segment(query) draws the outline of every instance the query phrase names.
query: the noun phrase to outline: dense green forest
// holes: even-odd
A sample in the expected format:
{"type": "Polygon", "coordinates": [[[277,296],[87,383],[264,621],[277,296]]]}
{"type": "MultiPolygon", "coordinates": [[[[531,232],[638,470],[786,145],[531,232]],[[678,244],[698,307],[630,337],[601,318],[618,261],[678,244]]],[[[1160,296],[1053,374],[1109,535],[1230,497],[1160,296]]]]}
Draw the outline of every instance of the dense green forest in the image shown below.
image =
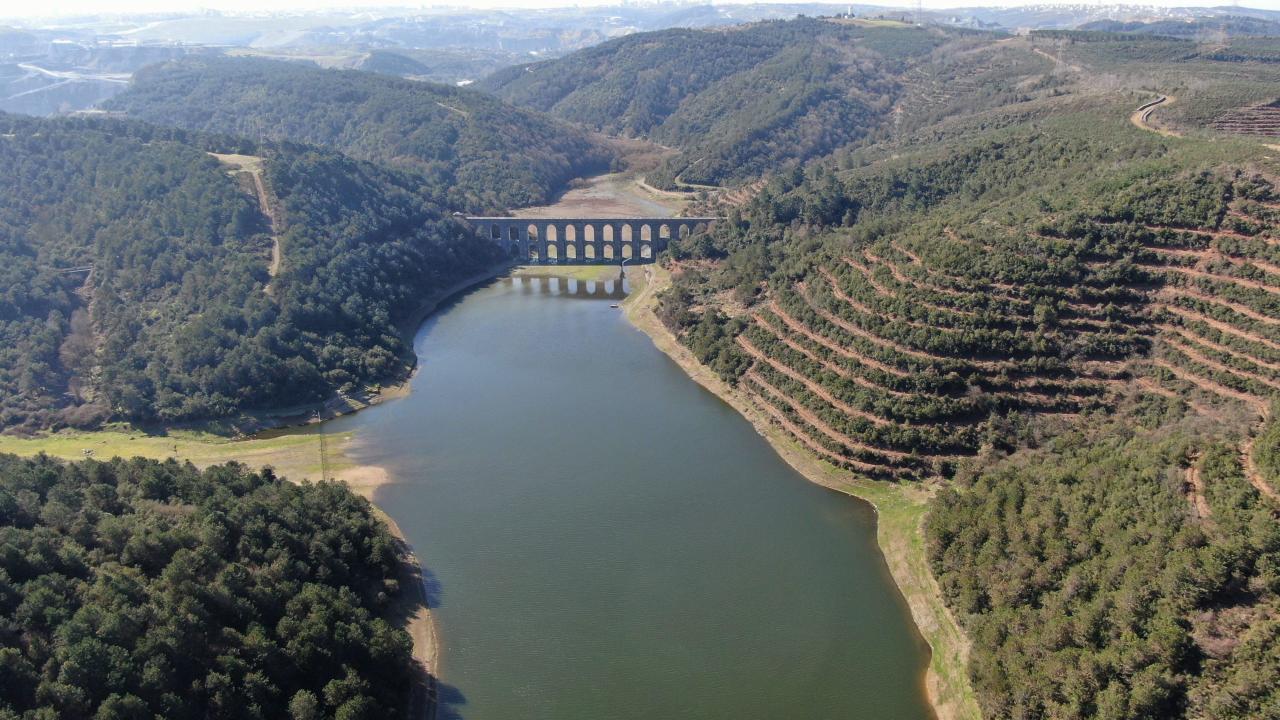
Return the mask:
{"type": "Polygon", "coordinates": [[[872,28],[807,19],[710,30],[672,30],[626,36],[557,60],[510,68],[484,79],[479,86],[515,103],[541,110],[611,133],[643,136],[683,151],[648,178],[656,184],[727,184],[758,177],[785,163],[820,156],[862,137],[887,118],[902,91],[901,76],[912,58],[924,56],[949,39],[940,31],[911,28],[872,28]]]}
{"type": "MultiPolygon", "coordinates": [[[[1280,522],[1276,504],[1268,502],[1247,482],[1239,451],[1202,420],[1185,415],[1178,402],[1150,400],[1118,422],[1096,419],[972,476],[963,475],[939,496],[928,520],[929,553],[944,594],[967,628],[975,648],[971,671],[986,717],[1147,718],[1197,717],[1227,720],[1274,717],[1280,694],[1280,522]],[[1184,485],[1202,484],[1205,517],[1189,514],[1184,485]]],[[[1275,453],[1276,423],[1266,434],[1267,453],[1275,453]]]]}
{"type": "Polygon", "coordinates": [[[1046,34],[929,58],[903,76],[904,121],[801,167],[782,167],[746,190],[714,196],[705,209],[726,216],[711,232],[671,244],[672,287],[660,298],[659,316],[694,354],[812,454],[860,475],[939,486],[924,532],[929,556],[947,603],[970,636],[970,674],[985,716],[992,718],[1250,718],[1274,716],[1280,605],[1280,508],[1272,401],[1280,391],[1280,190],[1280,172],[1265,146],[1215,131],[1209,120],[1276,86],[1271,66],[1218,58],[1187,41],[1094,33],[1046,34]],[[1180,111],[1162,116],[1182,137],[1141,130],[1127,119],[1153,86],[1178,88],[1180,111]],[[1086,80],[1094,72],[1129,73],[1127,81],[1101,92],[1086,80]],[[993,61],[1020,48],[1049,62],[998,67],[993,61]],[[1203,81],[1229,75],[1228,86],[1203,81]]]}
{"type": "Polygon", "coordinates": [[[454,210],[482,212],[543,203],[555,196],[572,179],[609,168],[612,152],[583,131],[537,113],[515,108],[490,96],[471,90],[359,71],[324,70],[307,64],[244,58],[189,58],[147,68],[137,73],[128,91],[111,99],[109,107],[141,120],[188,129],[233,134],[257,140],[291,141],[330,148],[354,158],[414,171],[423,175],[423,191],[454,210]]]}
{"type": "Polygon", "coordinates": [[[0,427],[33,429],[64,424],[91,425],[108,418],[169,422],[224,417],[242,410],[314,401],[405,373],[411,363],[397,327],[426,296],[497,262],[497,248],[477,240],[419,192],[423,177],[389,170],[327,152],[187,135],[139,124],[82,120],[39,120],[0,115],[0,273],[4,273],[0,321],[0,427]],[[278,218],[282,262],[278,277],[269,277],[272,224],[262,214],[247,178],[205,152],[212,147],[262,154],[265,178],[278,218]]]}
{"type": "Polygon", "coordinates": [[[189,464],[143,460],[85,461],[69,465],[45,458],[23,459],[0,454],[0,718],[277,718],[349,720],[400,717],[405,710],[410,680],[410,637],[380,617],[387,603],[399,593],[396,542],[365,501],[337,483],[297,486],[234,464],[199,471],[189,464]]]}

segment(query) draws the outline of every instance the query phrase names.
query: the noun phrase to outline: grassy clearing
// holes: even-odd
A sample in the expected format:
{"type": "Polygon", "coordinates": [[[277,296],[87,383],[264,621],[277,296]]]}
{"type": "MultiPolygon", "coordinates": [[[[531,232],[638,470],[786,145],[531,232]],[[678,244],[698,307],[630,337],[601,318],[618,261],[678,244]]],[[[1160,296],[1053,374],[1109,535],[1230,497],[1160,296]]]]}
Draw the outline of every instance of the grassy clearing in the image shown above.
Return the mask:
{"type": "Polygon", "coordinates": [[[239,154],[224,154],[209,152],[208,154],[225,164],[233,168],[232,172],[246,171],[252,173],[260,173],[263,168],[263,159],[259,156],[239,154]]]}
{"type": "Polygon", "coordinates": [[[932,649],[926,682],[929,699],[941,720],[977,720],[982,716],[967,673],[969,642],[945,605],[929,567],[925,550],[922,524],[933,490],[920,485],[894,483],[865,479],[821,461],[772,424],[743,397],[695,359],[659,321],[653,311],[654,293],[670,283],[670,274],[659,266],[644,266],[631,277],[633,292],[624,304],[628,318],[697,382],[734,407],[755,426],[786,462],[811,481],[870,502],[877,510],[877,538],[890,572],[908,604],[917,627],[932,649]]]}
{"type": "Polygon", "coordinates": [[[65,431],[28,438],[0,435],[0,452],[32,457],[40,453],[66,460],[78,460],[90,457],[100,459],[137,456],[160,460],[171,458],[190,462],[201,468],[227,462],[236,461],[255,468],[271,467],[280,475],[294,481],[319,481],[322,477],[345,481],[357,492],[368,497],[378,484],[385,481],[385,474],[380,468],[357,465],[345,453],[354,439],[351,433],[321,435],[317,432],[283,431],[259,438],[236,440],[209,433],[193,431],[172,431],[154,435],[125,426],[98,431],[65,431]]]}
{"type": "MultiPolygon", "coordinates": [[[[256,468],[271,467],[279,475],[295,482],[329,479],[343,481],[356,492],[371,499],[375,489],[389,479],[382,467],[359,465],[347,453],[355,441],[353,433],[320,433],[317,428],[288,427],[314,417],[324,420],[365,409],[373,404],[403,396],[408,392],[408,382],[393,385],[372,387],[357,397],[337,396],[322,404],[306,404],[257,413],[246,413],[243,419],[212,424],[204,430],[162,430],[154,433],[118,423],[100,431],[64,431],[31,437],[0,435],[0,452],[29,457],[41,453],[67,460],[137,456],[154,459],[175,458],[202,467],[234,461],[256,468]],[[280,427],[243,440],[237,435],[275,427],[280,427]]],[[[464,279],[426,298],[418,313],[403,323],[400,329],[409,345],[422,320],[446,298],[504,272],[508,266],[504,262],[464,279]]]]}

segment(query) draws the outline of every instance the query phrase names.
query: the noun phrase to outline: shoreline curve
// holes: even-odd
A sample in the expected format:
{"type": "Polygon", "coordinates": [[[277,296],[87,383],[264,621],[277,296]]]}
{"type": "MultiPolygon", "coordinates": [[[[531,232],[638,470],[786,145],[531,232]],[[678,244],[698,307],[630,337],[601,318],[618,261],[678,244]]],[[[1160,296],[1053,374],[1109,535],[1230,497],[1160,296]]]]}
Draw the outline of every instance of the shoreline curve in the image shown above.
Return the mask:
{"type": "Polygon", "coordinates": [[[942,600],[941,593],[924,554],[921,526],[924,505],[933,490],[860,479],[848,472],[827,464],[788,440],[744,398],[695,358],[656,317],[656,293],[670,283],[669,271],[654,265],[645,265],[645,288],[623,301],[626,319],[653,342],[654,346],[678,365],[691,379],[723,400],[749,422],[783,460],[808,481],[872,504],[877,518],[877,543],[895,585],[908,606],[915,628],[930,650],[930,657],[923,680],[926,697],[938,720],[980,720],[982,716],[967,674],[969,641],[942,600]],[[898,533],[886,531],[887,509],[911,504],[915,512],[903,514],[914,520],[905,537],[898,533]]]}

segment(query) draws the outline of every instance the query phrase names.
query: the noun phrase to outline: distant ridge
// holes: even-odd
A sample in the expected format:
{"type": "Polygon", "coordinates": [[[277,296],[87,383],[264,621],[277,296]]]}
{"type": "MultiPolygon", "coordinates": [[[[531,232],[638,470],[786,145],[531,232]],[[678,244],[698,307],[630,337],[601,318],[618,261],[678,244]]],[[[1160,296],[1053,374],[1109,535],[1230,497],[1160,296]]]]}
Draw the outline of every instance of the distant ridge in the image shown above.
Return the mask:
{"type": "Polygon", "coordinates": [[[613,153],[579,128],[510,105],[474,90],[357,71],[324,70],[305,64],[253,58],[190,58],[150,67],[137,74],[129,90],[106,103],[108,109],[127,112],[131,117],[186,129],[240,135],[259,140],[286,141],[329,147],[356,158],[420,172],[440,201],[467,211],[495,210],[546,203],[572,179],[608,168],[613,153]]]}

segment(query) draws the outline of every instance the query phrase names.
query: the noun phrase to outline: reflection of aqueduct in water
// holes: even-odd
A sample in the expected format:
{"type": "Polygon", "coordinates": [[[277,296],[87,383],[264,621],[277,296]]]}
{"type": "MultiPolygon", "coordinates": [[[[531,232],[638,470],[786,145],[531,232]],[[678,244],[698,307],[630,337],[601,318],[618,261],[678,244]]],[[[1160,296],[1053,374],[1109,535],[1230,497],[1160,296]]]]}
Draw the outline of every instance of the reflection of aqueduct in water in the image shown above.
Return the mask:
{"type": "Polygon", "coordinates": [[[555,277],[540,277],[508,276],[500,281],[508,287],[518,290],[521,295],[552,295],[568,299],[602,300],[600,299],[621,300],[628,296],[622,276],[615,279],[597,281],[555,277]]]}
{"type": "Polygon", "coordinates": [[[576,264],[619,263],[625,259],[631,262],[649,262],[664,249],[672,238],[682,238],[704,228],[717,218],[553,218],[469,217],[465,219],[481,237],[487,238],[507,249],[514,259],[533,264],[576,264]]]}

